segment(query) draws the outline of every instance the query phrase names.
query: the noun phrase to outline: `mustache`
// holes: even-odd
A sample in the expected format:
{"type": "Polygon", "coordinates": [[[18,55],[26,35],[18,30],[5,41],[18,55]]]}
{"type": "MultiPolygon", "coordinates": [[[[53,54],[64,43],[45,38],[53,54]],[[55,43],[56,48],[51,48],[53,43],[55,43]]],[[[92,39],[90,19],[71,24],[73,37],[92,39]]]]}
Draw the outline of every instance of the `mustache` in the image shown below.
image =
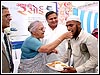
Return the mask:
{"type": "Polygon", "coordinates": [[[74,31],[72,30],[67,30],[72,32],[74,31]]]}

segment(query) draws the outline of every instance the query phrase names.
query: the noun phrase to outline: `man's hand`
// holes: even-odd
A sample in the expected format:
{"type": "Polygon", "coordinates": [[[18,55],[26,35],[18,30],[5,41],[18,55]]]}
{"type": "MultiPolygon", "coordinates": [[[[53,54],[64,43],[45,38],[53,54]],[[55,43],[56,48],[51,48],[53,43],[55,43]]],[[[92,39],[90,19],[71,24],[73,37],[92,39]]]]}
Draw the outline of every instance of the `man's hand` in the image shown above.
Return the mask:
{"type": "Polygon", "coordinates": [[[76,69],[72,67],[67,67],[65,68],[64,69],[64,70],[58,72],[65,73],[77,73],[76,69]]]}
{"type": "Polygon", "coordinates": [[[54,53],[58,54],[58,51],[55,49],[53,49],[53,50],[47,53],[47,55],[52,54],[50,53],[54,53]]]}

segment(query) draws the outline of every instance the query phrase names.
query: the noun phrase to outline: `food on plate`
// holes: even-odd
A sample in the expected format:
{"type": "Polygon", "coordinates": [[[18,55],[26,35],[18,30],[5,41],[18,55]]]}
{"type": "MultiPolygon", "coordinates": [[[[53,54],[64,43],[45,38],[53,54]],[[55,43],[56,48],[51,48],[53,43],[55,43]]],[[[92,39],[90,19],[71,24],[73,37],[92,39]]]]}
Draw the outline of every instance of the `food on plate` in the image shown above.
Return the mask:
{"type": "Polygon", "coordinates": [[[48,63],[48,66],[54,67],[66,67],[68,66],[64,63],[60,61],[53,61],[52,63],[48,63]],[[58,65],[59,65],[60,66],[58,66],[58,65]]]}
{"type": "Polygon", "coordinates": [[[63,66],[60,64],[55,64],[55,69],[58,70],[63,70],[63,66]]]}

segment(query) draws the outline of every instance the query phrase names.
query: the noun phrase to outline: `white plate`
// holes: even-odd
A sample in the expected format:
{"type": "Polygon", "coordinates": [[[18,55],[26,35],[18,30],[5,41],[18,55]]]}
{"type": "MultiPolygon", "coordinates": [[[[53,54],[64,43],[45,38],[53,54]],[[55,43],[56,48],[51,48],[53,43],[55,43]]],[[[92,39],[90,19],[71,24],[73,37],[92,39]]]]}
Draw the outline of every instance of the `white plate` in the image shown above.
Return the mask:
{"type": "Polygon", "coordinates": [[[48,66],[48,67],[54,70],[58,71],[62,71],[64,67],[66,67],[68,66],[64,63],[60,61],[54,61],[50,63],[45,64],[48,66]]]}

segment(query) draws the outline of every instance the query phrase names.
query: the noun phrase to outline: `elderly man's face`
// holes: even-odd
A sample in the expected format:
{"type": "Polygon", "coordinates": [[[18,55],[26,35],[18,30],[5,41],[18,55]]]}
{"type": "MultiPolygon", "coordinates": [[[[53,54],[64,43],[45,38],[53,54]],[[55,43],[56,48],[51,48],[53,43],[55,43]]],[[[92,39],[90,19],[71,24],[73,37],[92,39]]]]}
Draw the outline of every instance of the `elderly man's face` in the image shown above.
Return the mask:
{"type": "Polygon", "coordinates": [[[76,31],[76,25],[75,21],[69,21],[65,23],[67,24],[66,25],[69,32],[70,30],[74,35],[76,31]]]}
{"type": "Polygon", "coordinates": [[[10,25],[10,21],[12,20],[10,14],[9,10],[7,9],[3,9],[2,12],[3,10],[2,15],[2,27],[3,29],[9,27],[10,25]]]}
{"type": "Polygon", "coordinates": [[[80,31],[80,24],[76,21],[72,21],[74,20],[66,22],[66,24],[68,31],[71,31],[73,35],[73,38],[76,38],[80,32],[79,29],[80,31]]]}

